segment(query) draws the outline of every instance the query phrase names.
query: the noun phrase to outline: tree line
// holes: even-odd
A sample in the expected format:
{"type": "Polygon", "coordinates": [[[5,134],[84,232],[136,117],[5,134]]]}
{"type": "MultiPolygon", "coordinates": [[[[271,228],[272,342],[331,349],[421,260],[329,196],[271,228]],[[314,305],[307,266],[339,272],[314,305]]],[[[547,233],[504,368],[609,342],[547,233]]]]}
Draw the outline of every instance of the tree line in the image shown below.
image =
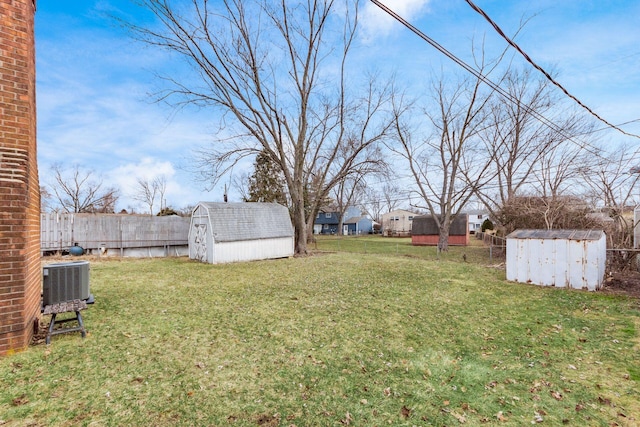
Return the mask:
{"type": "Polygon", "coordinates": [[[174,60],[189,65],[194,74],[165,74],[165,89],[156,94],[158,100],[181,106],[190,104],[221,113],[220,132],[212,145],[194,151],[194,169],[212,186],[245,158],[255,159],[255,175],[248,177],[246,200],[258,200],[257,184],[270,194],[267,199],[288,205],[295,228],[295,253],[305,254],[317,213],[331,200],[341,209],[361,198],[367,199],[372,210],[384,204],[372,182],[397,182],[414,206],[435,216],[440,232],[439,249],[447,251],[450,222],[474,200],[479,200],[502,227],[513,227],[522,211],[532,213],[536,226],[555,228],[576,224],[572,210],[587,212],[601,205],[609,208],[608,215],[622,224],[624,207],[632,201],[638,174],[636,169],[637,150],[630,146],[609,147],[597,139],[594,121],[568,105],[548,81],[526,68],[515,67],[505,51],[494,59],[487,59],[483,46],[472,47],[477,75],[432,75],[430,88],[418,97],[402,87],[403,81],[376,73],[365,74],[350,61],[357,46],[361,1],[307,0],[299,2],[256,0],[225,0],[217,3],[202,0],[174,3],[158,0],[140,0],[140,4],[157,18],[151,26],[122,19],[122,23],[140,40],[150,46],[168,51],[174,60]],[[260,168],[269,173],[258,179],[260,168]],[[489,78],[497,84],[487,86],[489,78]]]}
{"type": "MultiPolygon", "coordinates": [[[[47,175],[47,183],[40,186],[41,204],[41,211],[45,212],[56,211],[71,213],[116,213],[117,205],[120,199],[120,190],[114,186],[110,186],[95,171],[76,165],[68,165],[54,164],[47,175]]],[[[190,215],[193,206],[187,206],[181,209],[175,209],[165,203],[165,197],[167,181],[165,176],[158,176],[151,179],[137,178],[131,198],[141,204],[145,210],[137,213],[146,213],[161,216],[172,215],[190,215]]],[[[128,209],[119,209],[118,213],[136,213],[136,207],[128,205],[128,209]]]]}

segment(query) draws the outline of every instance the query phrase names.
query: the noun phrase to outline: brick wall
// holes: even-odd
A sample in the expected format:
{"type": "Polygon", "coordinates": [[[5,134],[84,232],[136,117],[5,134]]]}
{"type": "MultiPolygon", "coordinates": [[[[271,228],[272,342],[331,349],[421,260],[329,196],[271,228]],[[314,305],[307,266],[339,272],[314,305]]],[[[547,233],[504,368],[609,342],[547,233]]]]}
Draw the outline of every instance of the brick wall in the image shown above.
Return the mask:
{"type": "Polygon", "coordinates": [[[35,65],[34,26],[35,0],[0,0],[0,356],[25,348],[31,339],[40,315],[41,272],[39,243],[40,239],[40,201],[36,154],[35,65]]]}

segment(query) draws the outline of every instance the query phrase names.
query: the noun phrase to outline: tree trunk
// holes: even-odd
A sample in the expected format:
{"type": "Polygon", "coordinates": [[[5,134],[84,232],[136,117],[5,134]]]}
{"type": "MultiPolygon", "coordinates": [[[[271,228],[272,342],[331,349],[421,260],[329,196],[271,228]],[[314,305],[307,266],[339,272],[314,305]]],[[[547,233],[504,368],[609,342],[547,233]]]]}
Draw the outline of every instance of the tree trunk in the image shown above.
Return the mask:
{"type": "Polygon", "coordinates": [[[438,252],[444,252],[448,251],[449,246],[448,241],[449,235],[448,230],[446,230],[441,228],[439,231],[438,248],[438,252]]]}
{"type": "Polygon", "coordinates": [[[307,225],[305,219],[304,201],[301,197],[300,200],[294,201],[293,223],[295,235],[295,254],[300,255],[307,255],[307,225]]]}
{"type": "Polygon", "coordinates": [[[449,236],[451,225],[451,220],[448,215],[443,215],[440,221],[439,228],[438,252],[444,252],[448,251],[449,247],[449,236]]]}

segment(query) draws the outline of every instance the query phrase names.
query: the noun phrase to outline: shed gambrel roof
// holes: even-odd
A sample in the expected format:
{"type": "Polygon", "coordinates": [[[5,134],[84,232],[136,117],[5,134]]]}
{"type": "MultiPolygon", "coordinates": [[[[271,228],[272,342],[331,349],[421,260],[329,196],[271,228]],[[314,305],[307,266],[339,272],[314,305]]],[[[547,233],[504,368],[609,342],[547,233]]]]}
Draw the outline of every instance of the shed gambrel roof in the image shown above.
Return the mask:
{"type": "Polygon", "coordinates": [[[206,210],[208,214],[214,239],[218,242],[225,242],[276,238],[283,237],[292,237],[294,233],[288,209],[281,205],[274,203],[249,202],[245,203],[230,203],[200,202],[194,210],[194,214],[200,209],[206,210]]]}

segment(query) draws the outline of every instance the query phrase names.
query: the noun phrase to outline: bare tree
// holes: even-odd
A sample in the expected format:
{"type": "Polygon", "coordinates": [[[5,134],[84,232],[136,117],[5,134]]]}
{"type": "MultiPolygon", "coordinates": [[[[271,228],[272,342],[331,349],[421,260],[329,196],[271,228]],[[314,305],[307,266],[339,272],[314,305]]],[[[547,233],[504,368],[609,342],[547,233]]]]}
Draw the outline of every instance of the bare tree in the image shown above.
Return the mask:
{"type": "Polygon", "coordinates": [[[408,116],[402,108],[395,108],[397,145],[391,148],[404,160],[416,185],[415,190],[420,204],[414,207],[425,209],[432,215],[439,230],[438,251],[448,251],[448,238],[451,223],[482,183],[488,181],[489,163],[477,149],[479,140],[478,135],[485,123],[485,108],[491,96],[481,91],[481,79],[465,79],[460,82],[455,82],[451,90],[444,78],[434,84],[433,95],[435,103],[434,111],[425,110],[424,114],[433,129],[430,135],[422,136],[420,128],[413,128],[401,118],[408,116]]]}
{"type": "Polygon", "coordinates": [[[108,192],[102,197],[93,204],[91,212],[95,213],[115,213],[115,207],[119,197],[118,193],[114,190],[108,192]]]}
{"type": "Polygon", "coordinates": [[[162,176],[151,179],[137,178],[137,186],[135,192],[131,197],[135,200],[142,202],[149,208],[149,214],[153,215],[155,205],[157,198],[160,198],[161,208],[162,211],[162,202],[166,188],[166,178],[162,176]]]}
{"type": "Polygon", "coordinates": [[[40,184],[41,213],[42,212],[49,212],[51,208],[53,199],[53,195],[46,186],[40,184]]]}
{"type": "Polygon", "coordinates": [[[178,214],[183,217],[191,217],[191,215],[196,206],[194,205],[187,205],[179,209],[178,210],[178,214]]]}
{"type": "Polygon", "coordinates": [[[591,210],[581,197],[566,195],[553,196],[549,195],[516,195],[511,198],[508,203],[502,206],[496,213],[495,219],[499,221],[505,233],[509,233],[518,228],[547,229],[588,229],[603,226],[598,217],[590,216],[591,210]]]}
{"type": "Polygon", "coordinates": [[[103,188],[103,181],[99,178],[95,176],[94,172],[82,169],[78,164],[66,170],[59,164],[55,164],[52,168],[54,183],[49,186],[53,191],[58,207],[67,212],[76,213],[94,213],[98,212],[105,213],[113,213],[118,199],[118,192],[114,187],[103,188]]]}
{"type": "Polygon", "coordinates": [[[487,153],[491,157],[493,170],[496,175],[495,182],[491,185],[478,188],[477,195],[494,218],[498,208],[507,205],[509,200],[523,191],[531,192],[530,183],[535,180],[544,181],[545,190],[551,190],[551,186],[558,190],[566,179],[573,175],[576,170],[557,168],[570,165],[555,164],[553,178],[549,174],[551,165],[563,159],[556,155],[563,151],[575,158],[581,150],[574,150],[578,146],[569,140],[579,134],[585,134],[591,129],[588,121],[573,112],[560,109],[560,96],[543,76],[536,78],[531,68],[523,71],[508,69],[500,80],[504,91],[509,97],[494,97],[488,108],[490,112],[485,128],[479,133],[487,153]],[[565,144],[571,146],[567,148],[558,148],[565,144]]]}
{"type": "Polygon", "coordinates": [[[175,53],[196,71],[196,77],[166,77],[171,87],[159,98],[178,105],[190,104],[218,108],[224,115],[225,134],[232,137],[218,140],[212,147],[196,151],[196,165],[201,177],[213,184],[241,159],[264,151],[282,171],[287,188],[295,233],[295,251],[299,254],[307,253],[307,241],[320,205],[334,186],[370,161],[376,145],[388,132],[391,122],[384,108],[390,97],[391,87],[389,83],[382,85],[374,77],[349,80],[347,60],[356,34],[358,11],[358,1],[310,0],[299,2],[256,0],[224,0],[214,4],[205,0],[191,0],[189,10],[178,10],[163,0],[141,0],[158,19],[162,28],[130,26],[143,41],[175,53]],[[365,88],[359,91],[356,85],[363,82],[365,88]]]}
{"type": "Polygon", "coordinates": [[[167,206],[165,196],[167,188],[167,183],[166,176],[162,175],[154,178],[154,184],[156,187],[159,198],[160,204],[160,211],[164,210],[167,206]]]}
{"type": "Polygon", "coordinates": [[[250,199],[251,197],[249,193],[249,186],[251,174],[247,172],[241,172],[243,173],[233,175],[231,182],[231,187],[235,189],[238,193],[241,200],[246,201],[250,199]]]}
{"type": "Polygon", "coordinates": [[[492,211],[492,219],[497,220],[506,234],[517,228],[538,228],[542,229],[569,228],[587,228],[594,226],[595,222],[586,216],[592,209],[592,204],[586,201],[584,195],[585,187],[581,176],[592,160],[582,147],[568,141],[545,150],[538,158],[536,168],[530,171],[529,181],[523,181],[517,193],[513,193],[496,209],[492,211]]]}
{"type": "Polygon", "coordinates": [[[383,208],[387,213],[392,211],[398,208],[400,204],[401,200],[401,194],[402,192],[399,186],[391,183],[385,183],[382,189],[382,195],[384,204],[383,208]]]}
{"type": "Polygon", "coordinates": [[[348,208],[359,204],[359,196],[361,196],[363,191],[363,183],[364,175],[355,174],[340,181],[333,189],[332,193],[336,206],[336,210],[338,214],[338,235],[343,235],[343,224],[345,219],[344,216],[348,208]]]}
{"type": "Polygon", "coordinates": [[[578,196],[585,190],[581,179],[580,172],[594,160],[594,157],[580,146],[571,142],[567,141],[546,150],[539,158],[538,165],[532,173],[539,194],[543,197],[549,199],[554,199],[565,195],[574,196],[578,196]]]}
{"type": "Polygon", "coordinates": [[[367,183],[365,181],[363,192],[364,192],[362,200],[360,204],[362,210],[374,221],[380,223],[384,207],[383,206],[383,199],[381,193],[376,189],[372,187],[367,183]]]}
{"type": "Polygon", "coordinates": [[[632,240],[633,220],[625,215],[625,209],[635,205],[639,202],[635,197],[640,179],[640,170],[638,166],[639,150],[630,145],[621,145],[612,153],[603,153],[598,155],[598,162],[588,167],[583,167],[580,171],[582,177],[591,190],[593,194],[599,196],[600,206],[615,222],[615,234],[609,233],[608,238],[610,247],[623,248],[632,247],[632,240]]]}

